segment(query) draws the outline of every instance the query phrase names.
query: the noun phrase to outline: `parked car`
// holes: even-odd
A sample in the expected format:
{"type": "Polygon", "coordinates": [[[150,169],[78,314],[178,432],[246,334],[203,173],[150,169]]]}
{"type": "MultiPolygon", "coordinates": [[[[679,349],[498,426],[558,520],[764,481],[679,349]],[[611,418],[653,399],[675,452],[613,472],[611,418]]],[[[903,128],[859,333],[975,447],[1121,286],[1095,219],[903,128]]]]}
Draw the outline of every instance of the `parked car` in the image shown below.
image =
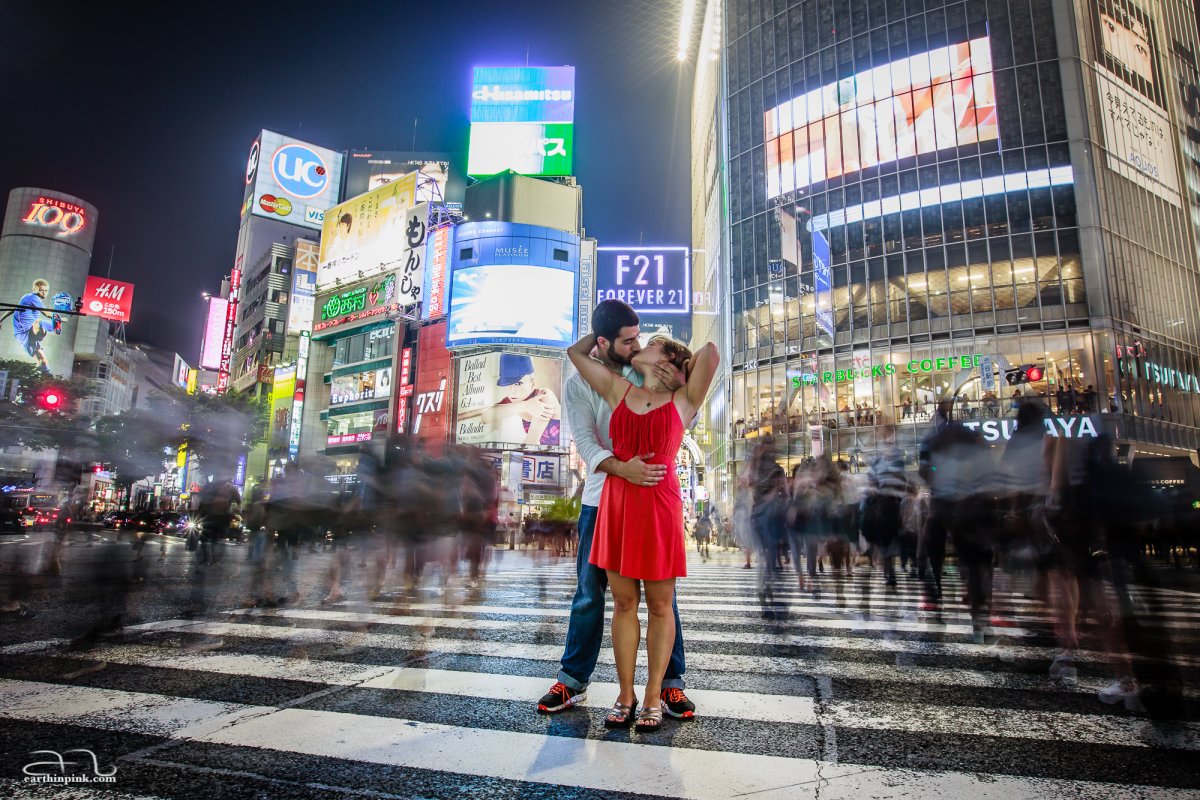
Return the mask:
{"type": "Polygon", "coordinates": [[[26,528],[25,517],[20,509],[12,507],[4,507],[0,509],[0,534],[20,534],[24,533],[26,528]]]}

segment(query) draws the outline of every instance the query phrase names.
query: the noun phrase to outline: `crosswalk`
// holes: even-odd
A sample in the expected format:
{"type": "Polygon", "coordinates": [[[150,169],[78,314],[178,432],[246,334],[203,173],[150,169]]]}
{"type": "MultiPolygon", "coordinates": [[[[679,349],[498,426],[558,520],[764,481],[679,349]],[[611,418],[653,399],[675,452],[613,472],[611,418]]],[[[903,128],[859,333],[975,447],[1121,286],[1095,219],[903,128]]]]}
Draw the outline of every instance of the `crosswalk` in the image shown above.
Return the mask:
{"type": "MultiPolygon", "coordinates": [[[[551,717],[534,714],[534,701],[553,684],[566,635],[575,575],[569,558],[543,562],[518,552],[496,562],[479,588],[429,589],[414,599],[349,594],[335,605],[303,604],[276,610],[230,609],[198,619],[161,619],[130,627],[122,637],[81,653],[52,638],[0,648],[0,717],[11,762],[35,750],[87,748],[118,769],[115,785],[71,787],[76,797],[460,797],[470,794],[501,797],[844,798],[898,797],[1041,798],[1048,797],[1173,798],[1200,797],[1200,726],[1195,685],[1186,688],[1176,719],[1149,718],[1099,704],[1095,692],[1112,681],[1099,639],[1086,640],[1077,681],[1057,682],[1046,671],[1056,651],[1049,612],[1016,588],[997,597],[1009,621],[1002,644],[975,643],[966,609],[950,602],[937,617],[918,611],[919,588],[910,580],[888,594],[865,566],[836,593],[831,577],[814,593],[790,583],[775,593],[779,611],[766,620],[755,598],[755,576],[731,561],[693,562],[677,593],[687,649],[687,691],[699,708],[696,721],[668,723],[654,735],[606,730],[602,719],[618,692],[607,638],[585,707],[551,717]]],[[[1174,644],[1164,661],[1184,675],[1198,672],[1198,594],[1138,589],[1146,631],[1174,644]]],[[[0,785],[19,796],[51,796],[45,786],[27,784],[10,762],[0,785]]],[[[945,595],[961,595],[961,583],[951,570],[945,595]]]]}

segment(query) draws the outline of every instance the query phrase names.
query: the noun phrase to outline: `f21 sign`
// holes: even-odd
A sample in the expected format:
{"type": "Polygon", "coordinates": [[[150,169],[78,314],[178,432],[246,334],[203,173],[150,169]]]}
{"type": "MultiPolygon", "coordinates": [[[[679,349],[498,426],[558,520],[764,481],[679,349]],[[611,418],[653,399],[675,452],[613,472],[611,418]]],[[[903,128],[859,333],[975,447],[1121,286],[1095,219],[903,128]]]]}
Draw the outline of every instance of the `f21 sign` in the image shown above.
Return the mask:
{"type": "Polygon", "coordinates": [[[689,251],[688,247],[597,247],[595,285],[597,302],[609,299],[618,299],[628,304],[641,314],[689,314],[691,301],[689,251]]]}

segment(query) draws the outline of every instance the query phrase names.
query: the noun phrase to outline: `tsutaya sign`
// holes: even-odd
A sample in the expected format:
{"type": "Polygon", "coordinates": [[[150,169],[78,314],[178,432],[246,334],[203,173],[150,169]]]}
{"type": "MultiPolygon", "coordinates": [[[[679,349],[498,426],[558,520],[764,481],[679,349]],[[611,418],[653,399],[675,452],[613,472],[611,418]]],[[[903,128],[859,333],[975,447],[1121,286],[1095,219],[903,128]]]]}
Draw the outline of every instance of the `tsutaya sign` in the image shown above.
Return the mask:
{"type": "Polygon", "coordinates": [[[1200,392],[1200,382],[1196,375],[1185,373],[1176,369],[1160,365],[1150,361],[1144,361],[1143,366],[1146,379],[1160,385],[1179,389],[1184,392],[1200,392]]]}
{"type": "MultiPolygon", "coordinates": [[[[856,362],[854,368],[825,371],[819,373],[806,373],[791,377],[792,388],[819,383],[837,383],[864,378],[880,378],[897,373],[896,365],[892,363],[877,364],[861,363],[856,362]]],[[[925,374],[935,372],[972,369],[980,366],[983,356],[979,354],[963,354],[965,355],[910,360],[905,366],[909,374],[925,374]]]]}
{"type": "MultiPolygon", "coordinates": [[[[1097,438],[1098,432],[1094,418],[1090,416],[1047,417],[1044,421],[1047,436],[1057,438],[1097,438]]],[[[981,421],[962,421],[964,426],[973,431],[978,431],[986,442],[1010,439],[1017,428],[1016,420],[998,419],[981,421]]]]}

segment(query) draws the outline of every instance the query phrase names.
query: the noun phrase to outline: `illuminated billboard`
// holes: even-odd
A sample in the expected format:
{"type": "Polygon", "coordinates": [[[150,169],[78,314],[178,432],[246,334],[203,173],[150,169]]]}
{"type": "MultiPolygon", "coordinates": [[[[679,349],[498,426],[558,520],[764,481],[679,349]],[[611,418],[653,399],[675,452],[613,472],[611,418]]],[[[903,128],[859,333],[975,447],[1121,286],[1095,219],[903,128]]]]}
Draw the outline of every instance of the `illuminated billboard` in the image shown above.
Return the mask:
{"type": "Polygon", "coordinates": [[[316,287],[324,289],[398,269],[404,264],[409,250],[406,233],[409,212],[414,206],[416,174],[411,174],[333,207],[326,216],[322,236],[316,287]]]}
{"type": "Polygon", "coordinates": [[[473,75],[471,122],[573,122],[575,70],[572,66],[554,67],[475,67],[473,75]]]}
{"type": "Polygon", "coordinates": [[[245,172],[246,188],[241,216],[254,215],[321,231],[326,211],[337,203],[342,182],[343,154],[267,130],[263,130],[250,149],[245,172]]]}
{"type": "Polygon", "coordinates": [[[423,441],[445,441],[450,423],[450,410],[453,403],[454,374],[452,356],[445,346],[445,321],[421,327],[418,336],[418,365],[415,378],[411,433],[423,441]]]}
{"type": "Polygon", "coordinates": [[[343,198],[350,199],[398,180],[411,173],[416,173],[416,202],[433,202],[462,201],[464,183],[462,175],[451,175],[450,154],[383,151],[351,150],[345,165],[346,176],[343,198]]]}
{"type": "Polygon", "coordinates": [[[334,407],[369,400],[382,399],[390,396],[392,385],[392,368],[391,366],[339,375],[335,374],[331,379],[331,390],[329,406],[334,407]]]}
{"type": "Polygon", "coordinates": [[[577,236],[545,227],[508,223],[464,223],[455,230],[448,310],[447,345],[453,347],[480,344],[526,344],[563,348],[574,342],[579,241],[577,236]]]}
{"type": "Polygon", "coordinates": [[[429,232],[426,247],[426,267],[424,277],[422,319],[435,319],[444,317],[446,310],[447,278],[451,243],[453,236],[453,228],[447,225],[429,232]]]}
{"type": "Polygon", "coordinates": [[[471,111],[471,126],[467,173],[478,178],[511,170],[521,174],[539,176],[565,176],[571,174],[573,159],[574,67],[477,67],[474,71],[471,111]]]}
{"type": "Polygon", "coordinates": [[[510,352],[492,352],[461,358],[458,363],[456,441],[461,444],[506,444],[521,447],[558,446],[562,444],[560,396],[562,381],[562,361],[510,352]]]}
{"type": "Polygon", "coordinates": [[[287,335],[297,335],[303,331],[311,331],[315,307],[316,278],[319,261],[319,248],[316,242],[300,238],[295,245],[295,256],[293,266],[292,285],[288,308],[287,335]]]}
{"type": "Polygon", "coordinates": [[[985,36],[899,59],[822,86],[765,112],[766,180],[768,198],[875,166],[926,153],[997,139],[999,135],[989,38],[985,36]]]}
{"type": "Polygon", "coordinates": [[[598,247],[595,276],[595,299],[597,303],[607,299],[618,299],[628,304],[640,313],[657,314],[686,314],[690,312],[690,280],[689,247],[598,247]]]}
{"type": "Polygon", "coordinates": [[[312,325],[312,332],[321,334],[341,326],[366,320],[399,310],[397,289],[398,281],[395,272],[365,281],[352,284],[345,289],[318,296],[318,306],[315,313],[318,318],[312,325]]]}
{"type": "Polygon", "coordinates": [[[228,299],[219,297],[211,297],[205,323],[199,364],[200,368],[214,370],[219,369],[221,364],[221,354],[229,303],[228,299]]]}
{"type": "Polygon", "coordinates": [[[89,275],[86,282],[84,292],[81,298],[83,302],[81,311],[85,314],[119,322],[128,322],[130,318],[134,288],[135,284],[89,275]]]}
{"type": "Polygon", "coordinates": [[[75,310],[75,303],[84,292],[89,269],[98,213],[95,207],[78,197],[35,187],[19,187],[11,190],[0,230],[0,301],[11,306],[0,315],[0,359],[12,359],[35,364],[41,369],[59,375],[70,375],[73,369],[76,317],[61,312],[75,310]]]}

